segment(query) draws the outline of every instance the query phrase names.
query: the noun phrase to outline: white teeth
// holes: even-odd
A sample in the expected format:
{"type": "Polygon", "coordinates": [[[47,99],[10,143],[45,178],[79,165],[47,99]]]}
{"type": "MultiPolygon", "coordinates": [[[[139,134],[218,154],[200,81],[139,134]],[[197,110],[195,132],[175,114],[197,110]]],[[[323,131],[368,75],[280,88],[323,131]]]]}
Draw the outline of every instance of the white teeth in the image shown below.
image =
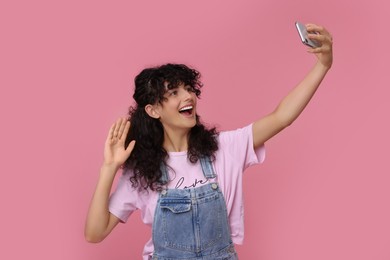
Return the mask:
{"type": "Polygon", "coordinates": [[[193,109],[193,106],[186,106],[184,107],[179,110],[180,112],[183,111],[191,109],[193,109]]]}

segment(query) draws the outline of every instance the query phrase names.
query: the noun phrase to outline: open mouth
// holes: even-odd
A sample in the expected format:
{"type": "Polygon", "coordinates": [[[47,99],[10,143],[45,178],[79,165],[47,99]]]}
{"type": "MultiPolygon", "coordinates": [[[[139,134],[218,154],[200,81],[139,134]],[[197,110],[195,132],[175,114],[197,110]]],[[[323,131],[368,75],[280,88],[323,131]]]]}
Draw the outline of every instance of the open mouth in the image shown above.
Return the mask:
{"type": "Polygon", "coordinates": [[[192,115],[193,107],[194,106],[189,105],[191,106],[186,106],[180,109],[179,112],[180,113],[186,116],[188,116],[192,115]]]}

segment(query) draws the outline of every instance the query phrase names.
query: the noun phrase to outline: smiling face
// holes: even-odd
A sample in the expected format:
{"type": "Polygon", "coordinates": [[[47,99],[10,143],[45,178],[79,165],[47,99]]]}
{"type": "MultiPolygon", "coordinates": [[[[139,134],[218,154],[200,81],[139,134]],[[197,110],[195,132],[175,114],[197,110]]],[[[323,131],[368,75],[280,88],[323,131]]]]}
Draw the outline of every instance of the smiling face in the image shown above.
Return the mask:
{"type": "Polygon", "coordinates": [[[166,92],[162,101],[162,102],[150,106],[148,114],[155,118],[159,119],[163,126],[165,131],[171,132],[172,131],[179,131],[183,130],[187,132],[196,125],[196,111],[197,97],[193,90],[191,86],[180,84],[178,87],[169,89],[167,86],[166,92]]]}

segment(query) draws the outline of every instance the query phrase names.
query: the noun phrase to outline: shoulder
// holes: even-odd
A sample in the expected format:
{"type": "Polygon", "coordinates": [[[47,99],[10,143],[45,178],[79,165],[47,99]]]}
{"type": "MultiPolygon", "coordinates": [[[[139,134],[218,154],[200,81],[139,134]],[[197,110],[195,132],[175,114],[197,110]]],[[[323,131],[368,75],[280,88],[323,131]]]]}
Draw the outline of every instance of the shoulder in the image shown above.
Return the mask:
{"type": "Polygon", "coordinates": [[[226,131],[222,131],[218,137],[219,149],[216,156],[220,159],[223,158],[226,158],[220,161],[225,162],[225,163],[230,161],[239,162],[244,162],[245,168],[253,164],[258,163],[263,163],[265,156],[265,149],[264,145],[261,146],[254,150],[253,141],[253,133],[252,129],[253,123],[250,124],[238,129],[226,131]]]}
{"type": "Polygon", "coordinates": [[[223,145],[236,142],[243,142],[247,141],[252,138],[252,124],[249,124],[249,125],[239,128],[233,130],[223,131],[220,132],[217,139],[220,144],[223,145]]]}

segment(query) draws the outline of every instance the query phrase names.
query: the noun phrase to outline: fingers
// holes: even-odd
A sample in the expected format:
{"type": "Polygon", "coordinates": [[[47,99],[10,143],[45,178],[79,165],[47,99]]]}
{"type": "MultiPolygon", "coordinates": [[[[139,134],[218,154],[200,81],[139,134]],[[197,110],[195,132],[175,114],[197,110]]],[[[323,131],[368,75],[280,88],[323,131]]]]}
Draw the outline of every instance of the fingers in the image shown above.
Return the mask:
{"type": "Polygon", "coordinates": [[[327,30],[323,27],[315,24],[309,23],[310,24],[306,24],[306,28],[309,33],[315,33],[326,34],[327,32],[327,30]]]}
{"type": "Polygon", "coordinates": [[[315,48],[309,48],[306,50],[310,53],[318,54],[321,53],[323,54],[332,53],[332,49],[331,45],[323,44],[319,47],[315,48]]]}
{"type": "Polygon", "coordinates": [[[318,32],[324,29],[323,27],[312,23],[309,23],[305,25],[308,32],[318,31],[318,32]]]}
{"type": "Polygon", "coordinates": [[[108,140],[112,141],[123,140],[123,142],[126,137],[130,127],[130,123],[127,119],[123,118],[119,118],[111,127],[109,131],[108,138],[108,140]]]}
{"type": "Polygon", "coordinates": [[[124,118],[121,118],[120,120],[118,132],[118,136],[117,137],[119,140],[122,139],[125,128],[126,125],[128,121],[124,118]]]}
{"type": "Polygon", "coordinates": [[[314,41],[319,43],[320,45],[319,47],[310,49],[309,52],[314,53],[327,52],[331,51],[332,47],[332,40],[325,36],[321,35],[312,35],[308,36],[308,38],[314,41]]]}
{"type": "Polygon", "coordinates": [[[322,47],[319,47],[315,48],[309,48],[308,47],[307,52],[312,53],[323,53],[324,51],[322,47]]]}
{"type": "Polygon", "coordinates": [[[333,41],[332,35],[323,27],[315,24],[306,24],[306,28],[308,32],[309,32],[307,36],[309,39],[319,43],[320,47],[308,49],[308,52],[313,53],[322,53],[331,51],[332,47],[333,41]]]}
{"type": "Polygon", "coordinates": [[[126,138],[130,128],[130,122],[131,121],[127,120],[126,119],[125,124],[122,136],[125,138],[126,138]]]}
{"type": "Polygon", "coordinates": [[[113,138],[118,138],[119,133],[123,118],[120,118],[116,121],[113,133],[113,138]]]}
{"type": "Polygon", "coordinates": [[[332,39],[330,35],[329,33],[329,35],[317,34],[308,34],[307,37],[311,40],[313,40],[322,44],[332,44],[332,39]]]}
{"type": "Polygon", "coordinates": [[[309,33],[308,36],[310,37],[314,37],[318,36],[322,39],[326,39],[330,41],[332,41],[332,36],[324,27],[314,24],[309,24],[311,23],[307,24],[306,23],[306,28],[309,33]]]}
{"type": "Polygon", "coordinates": [[[132,151],[135,145],[136,141],[134,140],[132,140],[129,144],[127,148],[126,149],[126,153],[127,151],[129,155],[132,151]]]}
{"type": "Polygon", "coordinates": [[[115,127],[116,125],[116,123],[114,123],[110,128],[107,138],[107,141],[111,141],[113,139],[115,127]]]}

